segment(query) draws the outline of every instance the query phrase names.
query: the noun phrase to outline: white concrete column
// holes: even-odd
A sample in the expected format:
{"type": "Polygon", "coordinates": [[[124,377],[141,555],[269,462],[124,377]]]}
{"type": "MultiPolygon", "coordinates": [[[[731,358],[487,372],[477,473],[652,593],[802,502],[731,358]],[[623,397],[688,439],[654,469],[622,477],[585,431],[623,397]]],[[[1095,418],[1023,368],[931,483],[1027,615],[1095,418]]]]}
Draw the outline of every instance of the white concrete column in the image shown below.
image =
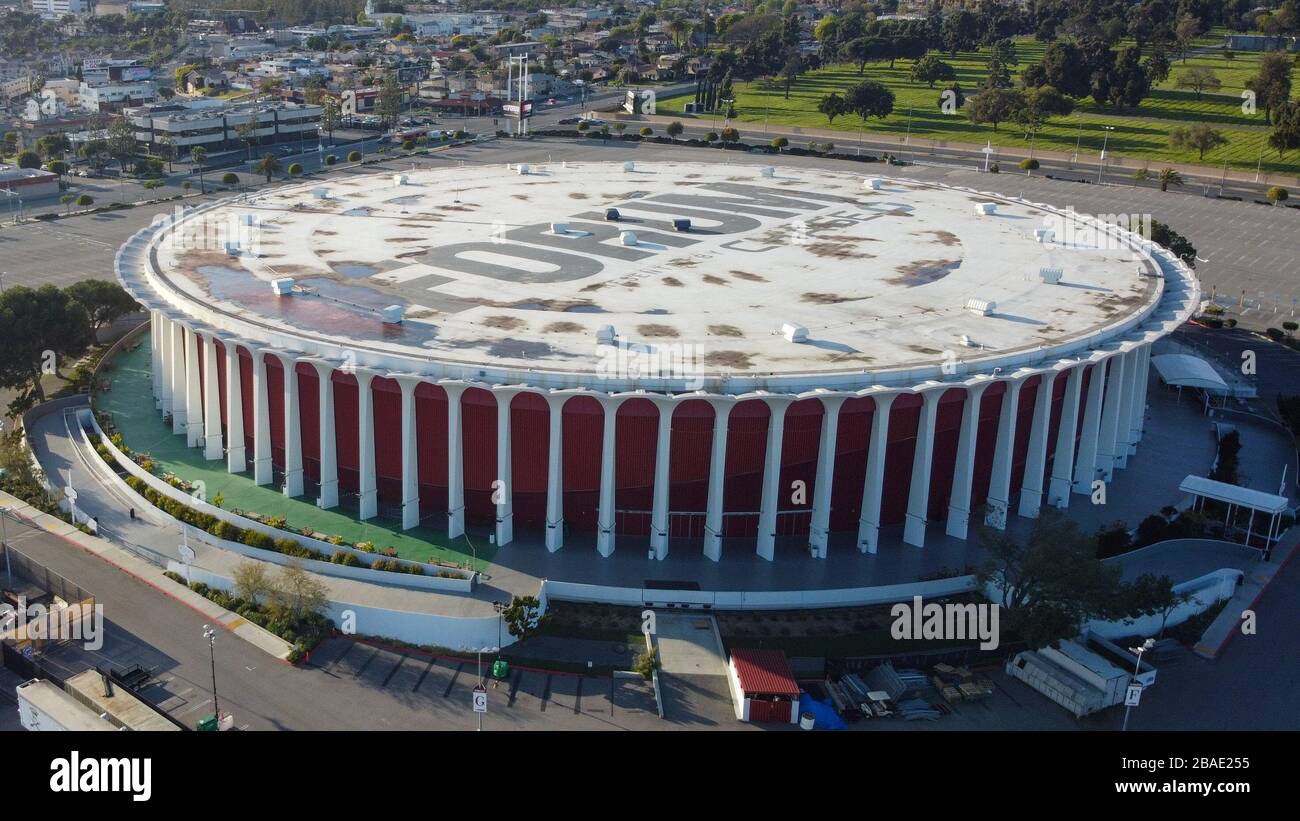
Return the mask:
{"type": "Polygon", "coordinates": [[[284,446],[285,476],[282,491],[287,497],[298,497],[304,494],[304,478],[301,419],[300,415],[299,386],[296,370],[296,357],[286,353],[275,354],[282,365],[284,400],[284,446]]]}
{"type": "Polygon", "coordinates": [[[1036,393],[1034,409],[1018,511],[1019,516],[1026,518],[1038,518],[1042,502],[1046,464],[1046,453],[1050,422],[1052,400],[1055,380],[1062,377],[1059,370],[1043,371],[1036,393]]]}
{"type": "Polygon", "coordinates": [[[159,348],[160,366],[161,371],[160,376],[161,406],[164,416],[172,415],[174,421],[175,397],[173,386],[175,379],[174,373],[176,368],[174,357],[175,349],[175,334],[171,320],[160,313],[158,321],[158,336],[154,339],[159,348]]]}
{"type": "Polygon", "coordinates": [[[1130,420],[1130,454],[1136,454],[1137,445],[1143,436],[1145,424],[1145,415],[1150,365],[1151,344],[1145,344],[1138,349],[1138,355],[1137,394],[1135,398],[1134,413],[1130,420]]]}
{"type": "Polygon", "coordinates": [[[858,535],[858,548],[860,552],[873,554],[877,553],[886,457],[888,442],[889,420],[892,404],[898,393],[879,393],[872,396],[874,407],[869,442],[858,535]]]}
{"type": "Polygon", "coordinates": [[[669,545],[668,533],[671,445],[672,419],[676,404],[670,400],[658,399],[654,402],[658,412],[655,471],[652,495],[651,530],[650,548],[654,551],[655,559],[662,560],[667,557],[669,545]]]}
{"type": "Polygon", "coordinates": [[[513,473],[510,402],[518,391],[511,389],[493,389],[497,405],[497,474],[493,489],[496,515],[495,530],[497,545],[502,546],[508,544],[513,540],[513,473]]]}
{"type": "Polygon", "coordinates": [[[991,381],[973,383],[968,386],[963,406],[963,413],[959,436],[946,528],[947,535],[966,540],[968,531],[975,459],[982,397],[991,381]]]}
{"type": "Polygon", "coordinates": [[[909,498],[904,530],[903,542],[918,547],[924,546],[937,412],[940,399],[947,387],[936,387],[921,392],[923,403],[920,412],[909,491],[909,498]]]}
{"type": "Polygon", "coordinates": [[[465,534],[464,515],[464,487],[463,474],[461,397],[467,386],[463,384],[451,383],[440,383],[447,394],[448,478],[448,538],[457,538],[465,534]]]}
{"type": "Polygon", "coordinates": [[[226,405],[227,411],[227,451],[228,473],[241,473],[247,470],[243,414],[242,381],[238,343],[228,338],[222,340],[225,348],[227,380],[226,405]]]}
{"type": "Polygon", "coordinates": [[[366,369],[356,368],[353,371],[358,387],[358,441],[359,459],[358,463],[359,477],[358,489],[359,495],[359,509],[358,518],[362,520],[373,518],[377,515],[377,480],[375,459],[372,382],[377,373],[366,369]]]}
{"type": "Polygon", "coordinates": [[[1123,414],[1121,409],[1126,400],[1124,390],[1129,358],[1127,353],[1120,353],[1110,358],[1098,444],[1097,466],[1103,480],[1107,482],[1111,481],[1117,458],[1117,445],[1122,443],[1118,427],[1123,414]]]}
{"type": "Polygon", "coordinates": [[[555,552],[563,546],[563,406],[569,394],[542,394],[547,401],[549,412],[549,424],[545,545],[548,551],[555,552]]]}
{"type": "Polygon", "coordinates": [[[1140,414],[1145,402],[1144,396],[1140,396],[1141,388],[1140,373],[1142,369],[1142,356],[1140,348],[1135,348],[1126,355],[1126,368],[1117,434],[1116,455],[1116,468],[1126,468],[1128,456],[1136,450],[1133,435],[1134,420],[1140,414]]]}
{"type": "Polygon", "coordinates": [[[162,347],[160,343],[161,332],[160,313],[156,311],[150,310],[150,340],[152,389],[156,408],[162,408],[162,387],[163,383],[162,356],[162,347]]]}
{"type": "Polygon", "coordinates": [[[169,323],[170,392],[171,396],[172,432],[177,435],[186,433],[186,404],[184,329],[180,324],[174,321],[169,323]]]}
{"type": "Polygon", "coordinates": [[[204,455],[206,460],[221,460],[224,456],[220,409],[220,382],[218,376],[218,362],[215,339],[211,334],[201,334],[199,340],[203,350],[204,374],[203,399],[203,421],[204,455]]]}
{"type": "Polygon", "coordinates": [[[1070,368],[1064,396],[1048,493],[1048,504],[1064,510],[1068,506],[1072,480],[1079,406],[1081,393],[1082,374],[1085,366],[1083,362],[1070,368]]]}
{"type": "Polygon", "coordinates": [[[1019,401],[1022,387],[1028,375],[1008,379],[1000,410],[989,491],[986,502],[985,525],[1000,530],[1005,530],[1010,504],[1010,483],[1017,429],[1019,401]]]}
{"type": "Polygon", "coordinates": [[[707,493],[704,550],[704,555],[715,562],[721,560],[722,550],[723,508],[725,486],[727,446],[730,414],[735,401],[711,396],[709,400],[715,415],[712,443],[709,480],[707,493]]]}
{"type": "Polygon", "coordinates": [[[819,441],[818,458],[810,526],[809,542],[817,558],[826,558],[828,550],[830,512],[834,475],[839,413],[847,396],[821,396],[824,411],[819,441]]]}
{"type": "Polygon", "coordinates": [[[1097,477],[1096,466],[1100,435],[1104,384],[1108,357],[1095,363],[1092,367],[1077,456],[1075,460],[1073,480],[1073,493],[1090,495],[1092,491],[1092,483],[1097,477]]]}
{"type": "Polygon", "coordinates": [[[334,397],[331,378],[334,368],[331,362],[308,359],[317,372],[318,379],[319,441],[320,489],[316,505],[323,509],[330,509],[338,506],[339,498],[334,397]]]}
{"type": "Polygon", "coordinates": [[[615,463],[616,424],[617,410],[623,400],[607,395],[600,397],[603,410],[602,453],[598,516],[597,551],[604,557],[611,556],[615,548],[615,463]]]}
{"type": "Polygon", "coordinates": [[[185,397],[186,419],[185,428],[187,447],[199,447],[203,434],[203,409],[199,361],[200,353],[197,334],[190,328],[185,326],[183,334],[185,377],[185,397]]]}
{"type": "Polygon", "coordinates": [[[785,415],[789,405],[793,403],[793,397],[779,396],[764,397],[770,411],[761,496],[756,549],[757,555],[769,561],[774,559],[777,517],[782,497],[780,483],[780,478],[785,415]]]}
{"type": "Polygon", "coordinates": [[[402,506],[402,529],[410,529],[419,526],[420,515],[417,417],[415,398],[415,391],[422,379],[415,375],[392,374],[391,378],[398,382],[401,392],[401,412],[402,506]]]}
{"type": "Polygon", "coordinates": [[[253,469],[255,485],[269,485],[273,479],[271,431],[267,370],[265,359],[269,352],[258,348],[251,348],[254,398],[253,406],[254,426],[254,444],[253,469]]]}

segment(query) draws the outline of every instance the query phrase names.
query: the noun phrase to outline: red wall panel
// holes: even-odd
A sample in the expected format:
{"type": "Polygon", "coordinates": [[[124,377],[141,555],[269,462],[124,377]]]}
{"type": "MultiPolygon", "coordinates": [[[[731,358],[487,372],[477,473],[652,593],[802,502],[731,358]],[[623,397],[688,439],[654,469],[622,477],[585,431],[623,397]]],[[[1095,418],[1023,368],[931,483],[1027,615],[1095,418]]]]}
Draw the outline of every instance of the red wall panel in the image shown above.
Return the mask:
{"type": "Polygon", "coordinates": [[[335,432],[340,492],[354,495],[359,492],[359,399],[358,383],[354,375],[335,369],[330,376],[334,392],[335,416],[335,432]]]}
{"type": "Polygon", "coordinates": [[[675,512],[706,511],[715,414],[712,406],[705,400],[686,400],[675,407],[672,420],[672,434],[670,456],[670,477],[669,510],[675,512]]]}
{"type": "Polygon", "coordinates": [[[874,412],[874,401],[866,397],[855,397],[844,402],[840,410],[836,446],[836,459],[832,489],[830,526],[833,531],[856,531],[859,523],[871,426],[874,412]]]}
{"type": "Polygon", "coordinates": [[[998,381],[985,390],[980,404],[978,429],[976,437],[976,443],[970,507],[973,512],[986,501],[991,479],[992,467],[995,455],[997,432],[1002,403],[1006,395],[1006,382],[998,381]]]}
{"type": "Polygon", "coordinates": [[[946,516],[951,497],[952,483],[955,473],[957,450],[960,437],[960,429],[964,414],[966,391],[963,387],[946,390],[941,398],[936,414],[934,444],[932,453],[927,515],[927,521],[942,521],[946,516]]]}
{"type": "Polygon", "coordinates": [[[472,521],[495,522],[495,506],[491,503],[492,484],[497,478],[497,455],[496,432],[497,404],[493,394],[483,389],[469,388],[462,393],[462,450],[466,515],[472,521]]]}
{"type": "Polygon", "coordinates": [[[253,362],[251,353],[243,347],[238,347],[239,357],[244,436],[246,452],[246,457],[250,466],[254,455],[254,441],[256,429],[254,411],[253,362]]]}
{"type": "Polygon", "coordinates": [[[446,513],[448,497],[447,486],[447,394],[442,387],[422,382],[417,387],[415,393],[417,444],[417,459],[419,474],[419,497],[421,514],[446,513]]]}
{"type": "Polygon", "coordinates": [[[899,524],[905,519],[910,487],[910,481],[922,400],[919,396],[904,393],[894,400],[891,407],[889,431],[885,462],[885,473],[882,503],[881,524],[899,524]]]}
{"type": "Polygon", "coordinates": [[[374,415],[374,439],[376,480],[379,506],[387,508],[400,508],[402,501],[402,441],[401,390],[396,381],[383,377],[377,377],[370,381],[374,415]]]}
{"type": "Polygon", "coordinates": [[[515,526],[542,529],[545,525],[545,517],[549,452],[549,408],[546,400],[536,393],[527,392],[516,395],[510,404],[511,446],[511,480],[509,486],[512,497],[515,526]]]}
{"type": "Polygon", "coordinates": [[[275,469],[283,470],[284,464],[285,419],[284,414],[284,377],[283,368],[277,356],[264,354],[267,377],[268,407],[270,418],[272,464],[275,469]]]}
{"type": "Polygon", "coordinates": [[[296,368],[298,383],[300,424],[302,456],[305,476],[315,483],[320,482],[320,469],[319,378],[314,366],[307,363],[297,363],[296,368]]]}
{"type": "Polygon", "coordinates": [[[590,397],[581,396],[568,399],[563,406],[563,512],[566,528],[583,531],[595,531],[598,526],[599,485],[601,468],[604,417],[601,403],[590,397]]]}
{"type": "Polygon", "coordinates": [[[758,514],[761,503],[761,487],[765,456],[770,410],[764,401],[755,399],[739,402],[732,409],[729,420],[724,493],[724,513],[747,513],[743,516],[724,516],[723,536],[756,536],[758,514]]]}

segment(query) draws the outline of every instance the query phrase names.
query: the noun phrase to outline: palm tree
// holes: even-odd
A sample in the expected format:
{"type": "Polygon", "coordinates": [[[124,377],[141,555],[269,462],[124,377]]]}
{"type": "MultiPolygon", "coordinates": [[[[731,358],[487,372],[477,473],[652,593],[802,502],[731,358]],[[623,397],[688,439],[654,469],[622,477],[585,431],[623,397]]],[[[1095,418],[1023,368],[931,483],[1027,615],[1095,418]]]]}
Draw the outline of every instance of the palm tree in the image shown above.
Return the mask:
{"type": "Polygon", "coordinates": [[[1169,166],[1161,169],[1156,178],[1160,183],[1162,192],[1168,190],[1169,185],[1182,186],[1184,182],[1179,172],[1169,166]]]}
{"type": "Polygon", "coordinates": [[[204,164],[207,158],[207,150],[200,146],[194,146],[191,151],[191,158],[193,163],[198,167],[200,178],[201,195],[206,193],[204,177],[204,164]]]}
{"type": "Polygon", "coordinates": [[[268,183],[271,181],[273,174],[280,169],[281,164],[277,157],[273,154],[265,154],[255,167],[255,170],[264,174],[268,183]]]}

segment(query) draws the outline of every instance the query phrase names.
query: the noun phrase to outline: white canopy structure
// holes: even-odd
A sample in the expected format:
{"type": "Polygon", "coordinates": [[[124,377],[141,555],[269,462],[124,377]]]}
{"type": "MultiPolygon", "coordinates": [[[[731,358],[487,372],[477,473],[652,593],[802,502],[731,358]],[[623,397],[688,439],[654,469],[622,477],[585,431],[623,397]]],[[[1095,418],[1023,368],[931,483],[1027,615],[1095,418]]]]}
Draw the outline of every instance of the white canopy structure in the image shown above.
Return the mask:
{"type": "Polygon", "coordinates": [[[1180,490],[1193,496],[1192,509],[1200,510],[1206,498],[1228,505],[1224,521],[1231,523],[1236,510],[1240,508],[1249,509],[1251,513],[1246,529],[1246,543],[1249,544],[1252,536],[1264,536],[1266,552],[1281,535],[1279,527],[1281,516],[1288,511],[1289,501],[1287,497],[1226,483],[1195,475],[1188,475],[1180,485],[1180,490]],[[1261,534],[1255,534],[1253,527],[1256,513],[1261,513],[1268,517],[1268,529],[1261,534]]]}
{"type": "Polygon", "coordinates": [[[1228,385],[1208,362],[1191,354],[1164,354],[1151,357],[1150,361],[1166,384],[1177,387],[1192,387],[1217,395],[1226,395],[1229,391],[1228,385]]]}

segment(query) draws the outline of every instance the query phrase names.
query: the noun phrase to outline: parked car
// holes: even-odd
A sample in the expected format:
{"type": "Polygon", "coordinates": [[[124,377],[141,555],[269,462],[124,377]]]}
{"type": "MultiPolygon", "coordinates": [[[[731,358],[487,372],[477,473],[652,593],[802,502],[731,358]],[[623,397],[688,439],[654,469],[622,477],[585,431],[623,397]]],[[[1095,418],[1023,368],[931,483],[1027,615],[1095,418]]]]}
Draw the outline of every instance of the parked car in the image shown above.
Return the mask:
{"type": "Polygon", "coordinates": [[[568,117],[559,120],[558,123],[560,125],[575,125],[580,122],[581,118],[577,117],[568,117]]]}

